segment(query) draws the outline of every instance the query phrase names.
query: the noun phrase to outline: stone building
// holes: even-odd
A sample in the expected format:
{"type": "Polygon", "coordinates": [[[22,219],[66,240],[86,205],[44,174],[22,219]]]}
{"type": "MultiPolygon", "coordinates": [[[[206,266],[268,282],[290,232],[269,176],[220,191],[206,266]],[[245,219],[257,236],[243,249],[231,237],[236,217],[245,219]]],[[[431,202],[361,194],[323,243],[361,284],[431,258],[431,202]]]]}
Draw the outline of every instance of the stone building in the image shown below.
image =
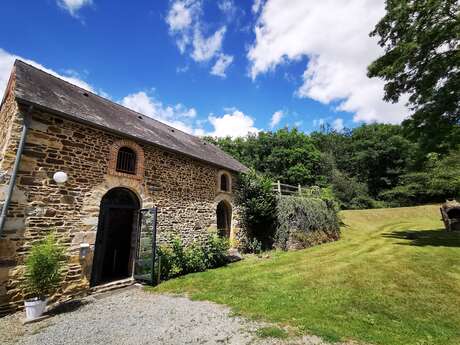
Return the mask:
{"type": "Polygon", "coordinates": [[[46,73],[21,61],[16,61],[0,108],[0,201],[3,205],[0,226],[0,314],[21,306],[23,297],[20,285],[25,257],[31,245],[51,230],[55,231],[68,248],[69,268],[60,294],[68,296],[102,283],[132,276],[139,224],[138,219],[140,209],[158,207],[158,232],[181,237],[186,243],[201,238],[212,228],[220,230],[224,236],[233,237],[238,227],[238,216],[232,199],[237,174],[246,170],[242,164],[209,143],[152,119],[46,73]],[[57,183],[53,177],[57,172],[64,173],[69,177],[65,183],[57,183]],[[89,255],[81,256],[82,248],[89,246],[89,255]]]}

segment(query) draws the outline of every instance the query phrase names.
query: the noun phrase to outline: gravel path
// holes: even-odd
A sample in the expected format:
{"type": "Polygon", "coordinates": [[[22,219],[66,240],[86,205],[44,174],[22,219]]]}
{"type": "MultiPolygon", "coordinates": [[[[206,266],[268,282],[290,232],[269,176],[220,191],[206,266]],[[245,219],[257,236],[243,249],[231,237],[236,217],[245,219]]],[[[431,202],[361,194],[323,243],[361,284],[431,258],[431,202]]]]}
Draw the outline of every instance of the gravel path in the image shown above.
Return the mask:
{"type": "Polygon", "coordinates": [[[22,345],[61,345],[65,344],[86,345],[118,344],[123,345],[166,344],[232,344],[238,345],[284,344],[328,345],[316,337],[310,336],[285,340],[267,338],[261,339],[255,334],[256,330],[267,325],[232,316],[228,308],[208,302],[195,302],[183,297],[173,297],[148,293],[136,287],[106,294],[89,296],[80,302],[68,305],[65,310],[48,319],[23,326],[20,319],[25,315],[21,312],[0,319],[0,342],[5,345],[15,344],[22,345]]]}

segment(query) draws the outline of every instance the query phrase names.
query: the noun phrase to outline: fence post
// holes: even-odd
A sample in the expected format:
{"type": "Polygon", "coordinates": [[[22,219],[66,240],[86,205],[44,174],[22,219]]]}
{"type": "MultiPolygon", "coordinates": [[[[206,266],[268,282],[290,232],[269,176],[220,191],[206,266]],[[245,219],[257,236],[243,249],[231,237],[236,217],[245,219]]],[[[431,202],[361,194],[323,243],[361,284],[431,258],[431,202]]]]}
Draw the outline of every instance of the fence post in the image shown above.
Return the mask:
{"type": "Polygon", "coordinates": [[[298,190],[300,196],[302,193],[302,188],[300,184],[298,184],[298,190]]]}
{"type": "Polygon", "coordinates": [[[279,179],[277,182],[278,193],[281,195],[281,185],[279,179]]]}

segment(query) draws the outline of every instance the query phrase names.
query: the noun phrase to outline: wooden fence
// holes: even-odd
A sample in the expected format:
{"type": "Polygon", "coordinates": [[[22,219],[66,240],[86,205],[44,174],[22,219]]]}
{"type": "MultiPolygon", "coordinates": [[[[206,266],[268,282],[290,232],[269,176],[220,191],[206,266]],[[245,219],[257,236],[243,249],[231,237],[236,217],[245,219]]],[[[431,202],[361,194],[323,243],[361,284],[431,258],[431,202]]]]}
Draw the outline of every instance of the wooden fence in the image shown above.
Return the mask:
{"type": "Polygon", "coordinates": [[[288,185],[290,184],[284,184],[279,181],[275,182],[277,183],[272,183],[272,191],[281,195],[303,195],[309,191],[309,188],[305,187],[303,187],[299,184],[298,186],[288,185]]]}

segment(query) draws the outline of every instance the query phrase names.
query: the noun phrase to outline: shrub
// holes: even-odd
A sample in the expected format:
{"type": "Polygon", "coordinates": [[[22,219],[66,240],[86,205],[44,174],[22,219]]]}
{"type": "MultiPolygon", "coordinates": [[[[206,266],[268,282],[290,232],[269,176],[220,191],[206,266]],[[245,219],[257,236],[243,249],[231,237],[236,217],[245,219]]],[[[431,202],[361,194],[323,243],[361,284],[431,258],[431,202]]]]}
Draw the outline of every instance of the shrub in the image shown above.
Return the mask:
{"type": "Polygon", "coordinates": [[[275,239],[276,246],[282,249],[288,249],[292,247],[299,248],[303,248],[332,240],[338,239],[340,228],[337,210],[334,205],[318,198],[312,198],[288,196],[280,196],[278,199],[277,213],[278,217],[278,226],[275,239]]]}
{"type": "Polygon", "coordinates": [[[186,274],[189,273],[205,271],[207,267],[207,262],[205,252],[198,244],[194,243],[185,249],[185,266],[182,271],[186,274]]]}
{"type": "Polygon", "coordinates": [[[367,187],[364,183],[359,182],[356,178],[351,177],[346,174],[339,171],[336,169],[332,175],[332,191],[340,203],[340,207],[343,209],[363,209],[374,208],[376,202],[369,195],[367,187]]]}
{"type": "Polygon", "coordinates": [[[229,249],[229,241],[225,238],[220,237],[215,234],[211,234],[207,239],[205,255],[206,257],[207,268],[214,268],[222,266],[227,263],[227,253],[229,249]]]}
{"type": "Polygon", "coordinates": [[[64,248],[58,244],[54,234],[49,234],[41,241],[33,245],[25,261],[25,277],[24,286],[26,294],[43,299],[53,294],[59,287],[63,277],[62,273],[65,266],[65,261],[64,248]]]}
{"type": "Polygon", "coordinates": [[[238,187],[236,193],[236,202],[240,209],[241,220],[245,233],[242,235],[247,238],[241,238],[242,250],[249,250],[248,245],[254,238],[261,242],[264,249],[268,249],[272,246],[276,223],[276,197],[272,191],[272,182],[269,178],[259,174],[252,170],[245,174],[241,174],[238,180],[238,187]]]}
{"type": "Polygon", "coordinates": [[[165,280],[185,274],[204,271],[208,268],[214,268],[222,266],[227,263],[227,254],[229,247],[229,242],[227,239],[218,237],[216,234],[211,234],[207,239],[203,246],[196,242],[188,246],[184,246],[179,238],[174,239],[170,245],[162,245],[158,247],[157,252],[160,262],[160,276],[161,280],[165,280]]]}
{"type": "Polygon", "coordinates": [[[173,277],[181,275],[186,273],[187,264],[186,260],[185,249],[180,239],[176,237],[172,242],[171,248],[172,254],[170,258],[171,266],[171,271],[170,275],[173,277]]]}
{"type": "Polygon", "coordinates": [[[172,251],[170,247],[166,245],[162,245],[157,248],[157,254],[159,259],[160,265],[160,279],[163,280],[167,280],[171,278],[172,266],[172,255],[173,257],[172,251]]]}
{"type": "Polygon", "coordinates": [[[252,253],[257,254],[261,253],[262,249],[262,243],[255,238],[254,237],[252,241],[249,241],[248,245],[247,243],[248,251],[252,253]]]}

